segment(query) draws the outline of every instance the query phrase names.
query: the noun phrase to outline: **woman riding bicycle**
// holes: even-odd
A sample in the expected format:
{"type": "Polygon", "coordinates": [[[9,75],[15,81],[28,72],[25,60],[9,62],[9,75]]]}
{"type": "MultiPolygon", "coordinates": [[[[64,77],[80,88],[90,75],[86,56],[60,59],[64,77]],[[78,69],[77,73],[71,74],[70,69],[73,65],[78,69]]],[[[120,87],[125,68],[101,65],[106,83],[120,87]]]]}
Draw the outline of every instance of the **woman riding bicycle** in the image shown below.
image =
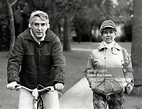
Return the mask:
{"type": "MultiPolygon", "coordinates": [[[[65,58],[63,55],[62,45],[57,35],[54,34],[49,28],[49,20],[48,16],[45,12],[37,10],[31,14],[29,21],[29,28],[27,29],[18,36],[15,44],[10,55],[8,60],[7,71],[8,81],[7,88],[11,89],[15,89],[16,84],[21,84],[21,85],[26,87],[32,89],[36,88],[39,84],[45,87],[49,86],[53,86],[56,90],[61,91],[64,87],[64,76],[66,63],[65,62],[65,58]]],[[[19,100],[19,109],[32,109],[32,103],[33,99],[32,95],[28,91],[24,89],[20,89],[19,100]]],[[[58,94],[53,92],[48,92],[50,93],[44,93],[43,96],[45,107],[49,109],[57,109],[59,108],[58,103],[58,94]],[[52,104],[56,102],[58,104],[52,104]]]]}

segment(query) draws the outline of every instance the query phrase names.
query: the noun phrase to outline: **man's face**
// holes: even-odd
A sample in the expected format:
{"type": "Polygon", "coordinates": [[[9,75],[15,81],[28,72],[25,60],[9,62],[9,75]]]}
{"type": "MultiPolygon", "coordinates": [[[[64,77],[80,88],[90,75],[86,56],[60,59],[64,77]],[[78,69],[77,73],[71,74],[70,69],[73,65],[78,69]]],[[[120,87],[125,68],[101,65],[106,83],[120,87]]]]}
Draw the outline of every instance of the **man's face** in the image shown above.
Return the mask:
{"type": "Polygon", "coordinates": [[[31,29],[34,35],[38,40],[42,38],[46,32],[48,25],[47,27],[47,22],[42,19],[38,17],[36,17],[35,16],[34,21],[31,25],[31,29]]]}
{"type": "Polygon", "coordinates": [[[113,42],[116,36],[116,32],[112,29],[108,28],[107,30],[107,28],[103,30],[102,33],[102,37],[103,41],[107,42],[105,43],[109,43],[113,42]]]}

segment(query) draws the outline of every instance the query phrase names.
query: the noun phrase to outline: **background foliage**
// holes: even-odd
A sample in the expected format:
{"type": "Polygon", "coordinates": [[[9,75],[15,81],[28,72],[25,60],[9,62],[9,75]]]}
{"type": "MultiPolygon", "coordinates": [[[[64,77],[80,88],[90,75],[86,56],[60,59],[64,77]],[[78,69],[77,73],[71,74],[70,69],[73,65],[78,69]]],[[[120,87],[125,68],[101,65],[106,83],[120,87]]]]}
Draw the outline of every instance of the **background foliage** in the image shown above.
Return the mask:
{"type": "MultiPolygon", "coordinates": [[[[132,40],[132,36],[131,32],[132,28],[133,2],[132,0],[29,0],[17,0],[16,5],[12,6],[14,19],[15,31],[16,36],[26,29],[28,25],[28,19],[30,15],[30,13],[34,11],[35,10],[42,10],[48,13],[50,20],[51,31],[52,30],[59,36],[62,41],[64,46],[64,50],[71,50],[70,44],[70,40],[72,40],[72,37],[74,41],[82,42],[83,41],[100,41],[100,39],[93,39],[92,36],[91,31],[93,27],[99,28],[100,25],[103,20],[107,19],[111,19],[115,21],[116,22],[122,22],[126,25],[124,26],[125,34],[120,41],[130,41],[132,40]],[[72,36],[71,35],[71,34],[73,30],[76,36],[72,36]]],[[[10,16],[8,13],[8,8],[5,0],[0,0],[0,50],[7,50],[9,49],[10,41],[10,16]]],[[[10,0],[8,1],[12,1],[14,0],[10,0]]]]}

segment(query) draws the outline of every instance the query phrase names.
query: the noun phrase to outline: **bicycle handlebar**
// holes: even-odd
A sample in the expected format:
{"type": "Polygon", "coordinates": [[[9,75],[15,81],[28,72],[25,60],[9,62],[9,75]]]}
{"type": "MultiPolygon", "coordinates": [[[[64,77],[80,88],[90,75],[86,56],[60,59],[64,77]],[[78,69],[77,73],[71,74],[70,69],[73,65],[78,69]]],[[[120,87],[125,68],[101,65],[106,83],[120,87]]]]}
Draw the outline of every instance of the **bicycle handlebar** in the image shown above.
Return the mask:
{"type": "Polygon", "coordinates": [[[53,86],[44,87],[41,89],[36,89],[38,88],[32,89],[31,89],[21,85],[18,85],[14,88],[17,90],[21,89],[25,89],[31,92],[35,91],[35,90],[39,93],[46,91],[50,91],[60,93],[58,94],[63,95],[61,93],[56,90],[55,90],[53,86]]]}
{"type": "Polygon", "coordinates": [[[36,89],[38,90],[37,91],[39,92],[48,91],[52,90],[50,91],[55,91],[53,87],[51,86],[45,87],[42,89],[37,89],[37,88],[33,89],[31,89],[21,85],[18,85],[14,88],[17,89],[25,89],[31,92],[32,92],[36,89]]]}

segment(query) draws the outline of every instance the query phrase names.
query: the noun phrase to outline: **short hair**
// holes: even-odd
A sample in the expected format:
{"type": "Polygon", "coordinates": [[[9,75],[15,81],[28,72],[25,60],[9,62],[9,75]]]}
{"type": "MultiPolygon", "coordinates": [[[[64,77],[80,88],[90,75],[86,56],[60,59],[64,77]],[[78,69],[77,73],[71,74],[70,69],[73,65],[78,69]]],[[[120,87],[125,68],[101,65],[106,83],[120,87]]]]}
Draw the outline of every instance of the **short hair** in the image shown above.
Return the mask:
{"type": "Polygon", "coordinates": [[[34,21],[34,18],[37,17],[41,18],[42,20],[46,21],[47,24],[49,24],[49,19],[48,14],[42,11],[39,10],[32,12],[29,19],[29,28],[34,21]]]}

